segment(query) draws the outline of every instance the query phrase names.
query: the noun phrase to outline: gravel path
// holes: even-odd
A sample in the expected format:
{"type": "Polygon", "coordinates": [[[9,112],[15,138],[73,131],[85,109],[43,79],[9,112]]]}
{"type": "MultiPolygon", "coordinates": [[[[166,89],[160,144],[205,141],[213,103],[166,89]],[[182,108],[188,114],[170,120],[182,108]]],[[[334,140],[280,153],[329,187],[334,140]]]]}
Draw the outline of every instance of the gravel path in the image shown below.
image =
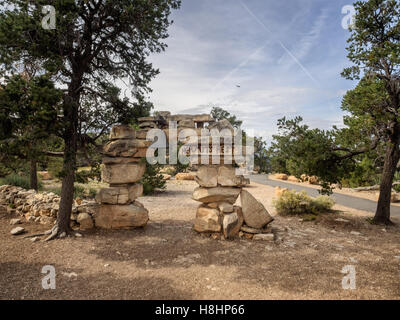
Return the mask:
{"type": "MultiPolygon", "coordinates": [[[[343,206],[351,208],[370,212],[375,213],[377,204],[377,202],[370,200],[352,196],[346,195],[336,192],[334,192],[332,196],[335,202],[343,206]]],[[[273,180],[269,179],[267,175],[252,175],[250,177],[251,181],[261,184],[270,186],[275,187],[279,186],[279,187],[291,189],[299,191],[305,190],[309,196],[315,197],[319,195],[318,189],[308,187],[297,184],[280,181],[273,180]]],[[[400,206],[391,206],[391,215],[395,217],[400,217],[400,206]]]]}

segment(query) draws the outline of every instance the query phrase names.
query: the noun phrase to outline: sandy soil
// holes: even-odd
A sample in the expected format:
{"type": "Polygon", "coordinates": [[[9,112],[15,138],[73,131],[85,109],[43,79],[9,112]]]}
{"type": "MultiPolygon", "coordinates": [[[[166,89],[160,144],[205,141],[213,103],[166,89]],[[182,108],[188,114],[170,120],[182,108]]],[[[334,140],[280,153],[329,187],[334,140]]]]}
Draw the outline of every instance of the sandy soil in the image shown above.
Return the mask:
{"type": "MultiPolygon", "coordinates": [[[[377,202],[377,198],[376,194],[380,192],[378,190],[374,191],[355,191],[354,189],[350,188],[345,188],[339,189],[337,188],[333,190],[336,193],[347,195],[360,198],[371,200],[377,202]]],[[[291,184],[298,185],[315,189],[321,189],[321,187],[317,185],[311,185],[307,182],[295,182],[287,181],[276,179],[272,174],[267,177],[271,180],[280,181],[291,184]]],[[[393,203],[390,205],[396,206],[400,206],[400,203],[393,203]]]]}
{"type": "MultiPolygon", "coordinates": [[[[240,239],[233,241],[218,241],[196,233],[191,229],[198,204],[190,198],[196,183],[188,181],[169,181],[167,190],[151,197],[144,197],[139,200],[150,210],[151,221],[144,230],[111,231],[99,230],[83,232],[83,238],[70,238],[48,242],[32,242],[19,236],[11,236],[9,221],[12,217],[6,214],[0,215],[0,299],[388,299],[400,299],[400,226],[385,228],[368,224],[365,220],[367,213],[349,210],[322,215],[314,221],[300,221],[300,217],[277,217],[273,224],[277,238],[276,242],[256,242],[240,239]],[[56,269],[56,290],[44,290],[41,285],[42,277],[41,270],[44,265],[53,265],[56,269]],[[347,265],[354,265],[356,272],[356,290],[342,290],[342,268],[347,265]],[[347,223],[334,221],[339,217],[347,219],[347,223]],[[360,234],[351,234],[353,230],[360,234]]],[[[253,194],[275,215],[272,204],[275,189],[271,187],[253,184],[247,189],[253,194]]],[[[46,228],[34,223],[23,223],[29,234],[46,228]]],[[[345,208],[335,207],[339,211],[345,208]]]]}

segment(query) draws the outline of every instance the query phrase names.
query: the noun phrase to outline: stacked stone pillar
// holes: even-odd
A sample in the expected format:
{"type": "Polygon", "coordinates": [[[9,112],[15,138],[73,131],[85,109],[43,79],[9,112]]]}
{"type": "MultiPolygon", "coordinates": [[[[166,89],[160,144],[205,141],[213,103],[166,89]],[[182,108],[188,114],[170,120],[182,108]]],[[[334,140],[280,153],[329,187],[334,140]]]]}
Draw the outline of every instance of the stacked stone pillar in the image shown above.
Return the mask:
{"type": "Polygon", "coordinates": [[[146,151],[151,142],[145,140],[146,137],[145,132],[137,131],[128,126],[120,125],[112,128],[108,142],[105,146],[103,152],[102,180],[109,184],[109,188],[101,189],[97,195],[96,200],[100,206],[95,218],[97,227],[112,229],[126,229],[138,227],[143,227],[147,224],[149,217],[148,212],[140,202],[135,200],[143,194],[143,187],[139,182],[144,174],[146,169],[146,151]]]}
{"type": "MultiPolygon", "coordinates": [[[[247,191],[242,189],[251,182],[242,175],[236,176],[236,170],[232,164],[227,164],[226,162],[232,163],[234,151],[233,145],[224,145],[224,140],[221,139],[219,151],[210,153],[212,149],[212,141],[211,137],[203,137],[198,150],[202,150],[198,154],[200,166],[195,178],[196,181],[200,186],[193,191],[193,199],[202,203],[197,209],[194,230],[201,233],[210,233],[216,235],[218,239],[222,236],[226,239],[231,239],[239,235],[251,239],[257,235],[258,239],[274,239],[271,228],[266,227],[274,220],[270,215],[263,205],[257,200],[247,191]],[[234,205],[240,195],[241,207],[234,205]],[[208,165],[203,162],[212,163],[218,162],[221,164],[208,165]],[[205,144],[205,151],[203,148],[205,144]]],[[[214,125],[220,130],[226,128],[233,130],[228,121],[220,121],[214,125]]]]}

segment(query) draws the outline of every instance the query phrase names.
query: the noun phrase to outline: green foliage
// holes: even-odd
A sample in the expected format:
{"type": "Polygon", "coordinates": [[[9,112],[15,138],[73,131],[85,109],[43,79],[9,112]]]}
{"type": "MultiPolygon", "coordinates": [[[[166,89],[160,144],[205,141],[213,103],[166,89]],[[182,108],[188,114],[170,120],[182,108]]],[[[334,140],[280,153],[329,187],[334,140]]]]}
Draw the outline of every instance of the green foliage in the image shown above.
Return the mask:
{"type": "Polygon", "coordinates": [[[356,11],[354,27],[350,29],[351,34],[348,40],[348,58],[354,65],[344,70],[343,76],[349,79],[359,79],[361,73],[368,74],[371,72],[378,73],[381,71],[390,73],[391,72],[396,73],[400,64],[399,30],[400,26],[400,3],[396,0],[371,0],[367,1],[357,1],[354,5],[356,11]]]}
{"type": "Polygon", "coordinates": [[[331,184],[339,183],[346,174],[351,171],[354,166],[354,162],[349,158],[342,158],[342,152],[337,148],[335,140],[336,130],[327,131],[318,129],[310,129],[307,125],[303,125],[301,116],[291,120],[284,118],[278,120],[278,134],[274,135],[269,152],[271,160],[272,171],[290,174],[298,177],[302,174],[319,177],[323,188],[322,193],[331,193],[331,184]]]}
{"type": "Polygon", "coordinates": [[[357,162],[353,171],[349,174],[348,178],[342,178],[342,186],[347,187],[354,188],[374,185],[379,184],[380,180],[380,175],[377,173],[377,169],[375,165],[375,161],[366,155],[364,155],[361,161],[357,162]]]}
{"type": "Polygon", "coordinates": [[[262,137],[255,137],[254,140],[254,164],[256,168],[258,168],[259,172],[262,173],[267,173],[271,172],[271,168],[270,161],[267,148],[266,147],[266,141],[263,140],[262,137]]]}
{"type": "MultiPolygon", "coordinates": [[[[43,6],[50,4],[47,0],[26,1],[22,0],[9,0],[0,12],[0,78],[19,69],[21,64],[28,60],[40,65],[40,72],[63,88],[60,111],[52,125],[57,128],[57,136],[64,140],[64,169],[61,176],[72,176],[77,166],[77,154],[81,152],[86,155],[88,146],[98,147],[96,141],[116,123],[130,124],[135,122],[137,116],[149,111],[153,107],[147,96],[151,93],[150,82],[159,72],[148,59],[150,55],[164,51],[167,46],[164,41],[168,36],[168,28],[172,22],[170,19],[171,11],[180,7],[180,0],[168,0],[146,1],[140,0],[96,1],[55,0],[50,3],[55,9],[57,14],[56,29],[47,30],[41,26],[43,6]],[[118,79],[130,83],[131,91],[130,98],[126,97],[115,84],[118,79]]],[[[72,179],[67,179],[63,181],[69,190],[72,179]]],[[[69,221],[69,214],[65,211],[63,215],[69,221]]],[[[6,127],[11,125],[5,121],[6,127]]]]}
{"type": "Polygon", "coordinates": [[[143,185],[143,191],[144,195],[148,195],[153,193],[157,189],[165,189],[166,187],[166,182],[167,181],[163,180],[163,177],[160,173],[161,166],[157,164],[155,165],[151,165],[146,162],[146,171],[141,180],[141,182],[143,185]]]}
{"type": "Polygon", "coordinates": [[[4,78],[4,83],[0,88],[0,161],[4,167],[12,170],[19,167],[24,166],[31,161],[37,162],[44,159],[44,152],[48,150],[49,145],[48,141],[50,136],[56,132],[57,128],[57,118],[58,106],[61,96],[61,91],[55,88],[54,84],[47,76],[30,77],[25,74],[24,76],[18,75],[4,78]]]}
{"type": "Polygon", "coordinates": [[[91,198],[95,198],[97,194],[97,190],[94,188],[89,188],[88,196],[91,198]]]}
{"type": "Polygon", "coordinates": [[[61,196],[61,187],[50,187],[52,188],[48,188],[47,187],[46,192],[51,192],[59,196],[61,196]]]}
{"type": "Polygon", "coordinates": [[[217,121],[219,121],[225,119],[226,119],[231,123],[233,127],[238,128],[242,125],[242,121],[238,120],[236,116],[230,113],[222,108],[218,107],[213,107],[211,111],[211,117],[217,121]]]}
{"type": "Polygon", "coordinates": [[[99,163],[96,163],[95,165],[90,168],[90,170],[80,170],[75,173],[75,181],[79,183],[88,183],[90,179],[91,180],[96,180],[100,181],[101,179],[101,168],[99,163]]]}
{"type": "Polygon", "coordinates": [[[74,188],[74,198],[84,198],[86,195],[86,190],[83,186],[79,185],[76,185],[75,183],[74,188]]]}
{"type": "MultiPolygon", "coordinates": [[[[10,174],[0,179],[0,185],[10,185],[20,187],[29,190],[30,188],[30,184],[29,177],[25,176],[23,176],[13,173],[15,174],[10,174]]],[[[42,184],[40,180],[39,179],[38,184],[39,189],[42,188],[42,184]]]]}
{"type": "Polygon", "coordinates": [[[63,160],[62,158],[54,157],[50,157],[48,162],[47,165],[47,170],[53,178],[59,179],[61,178],[61,174],[63,167],[63,160]]]}
{"type": "Polygon", "coordinates": [[[298,192],[290,190],[283,193],[281,197],[274,201],[274,205],[278,213],[282,215],[287,215],[304,214],[309,213],[316,214],[326,212],[332,209],[334,202],[330,197],[324,195],[316,198],[315,199],[307,195],[306,191],[298,192]]]}

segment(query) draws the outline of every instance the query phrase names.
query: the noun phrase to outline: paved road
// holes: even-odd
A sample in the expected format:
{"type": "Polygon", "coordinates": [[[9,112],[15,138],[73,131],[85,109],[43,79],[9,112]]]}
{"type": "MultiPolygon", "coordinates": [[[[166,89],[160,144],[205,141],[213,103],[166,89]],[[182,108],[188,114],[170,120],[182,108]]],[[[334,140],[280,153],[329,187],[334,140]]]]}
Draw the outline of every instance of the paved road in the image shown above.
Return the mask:
{"type": "MultiPolygon", "coordinates": [[[[334,192],[332,198],[339,204],[348,207],[373,213],[375,213],[377,202],[366,199],[350,196],[334,192]]],[[[315,197],[319,195],[318,190],[313,188],[307,187],[300,185],[288,183],[281,181],[270,180],[266,175],[249,175],[250,180],[261,184],[268,185],[273,187],[280,186],[278,187],[293,189],[298,191],[302,190],[306,191],[309,196],[315,197]]],[[[400,207],[395,206],[391,206],[391,215],[396,217],[400,217],[400,207]]]]}

